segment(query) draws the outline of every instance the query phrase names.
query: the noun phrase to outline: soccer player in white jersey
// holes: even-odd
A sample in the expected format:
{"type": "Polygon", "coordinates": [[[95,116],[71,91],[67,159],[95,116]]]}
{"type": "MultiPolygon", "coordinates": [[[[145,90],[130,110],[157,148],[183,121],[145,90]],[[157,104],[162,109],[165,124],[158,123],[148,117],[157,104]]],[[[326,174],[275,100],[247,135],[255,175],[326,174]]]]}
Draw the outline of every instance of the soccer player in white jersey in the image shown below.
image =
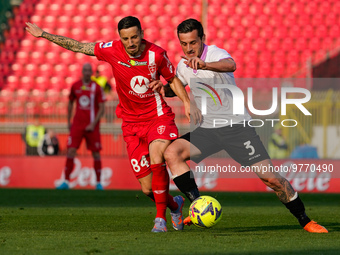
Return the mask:
{"type": "MultiPolygon", "coordinates": [[[[178,65],[177,70],[177,76],[184,85],[189,85],[197,107],[201,108],[201,101],[206,89],[214,97],[205,97],[206,107],[201,109],[202,115],[194,111],[194,106],[191,110],[191,116],[197,116],[200,126],[193,131],[188,133],[176,140],[166,149],[165,158],[173,176],[173,180],[179,189],[192,201],[200,195],[192,173],[186,162],[189,158],[197,163],[218,151],[225,150],[232,158],[243,166],[249,166],[272,165],[270,158],[254,128],[247,125],[243,125],[243,121],[250,120],[250,116],[245,109],[245,115],[233,115],[232,106],[232,97],[229,90],[215,84],[228,84],[236,86],[233,73],[236,69],[236,64],[228,52],[218,47],[204,44],[205,36],[201,23],[194,19],[187,19],[177,26],[177,34],[183,51],[185,55],[178,65]],[[216,125],[215,119],[229,120],[220,125],[216,125]]],[[[301,226],[308,232],[327,233],[327,229],[313,221],[306,215],[303,203],[289,182],[277,172],[255,172],[263,183],[274,190],[280,200],[298,220],[301,226]]],[[[190,217],[183,222],[190,226],[190,217]]],[[[166,94],[170,96],[171,90],[165,89],[166,94]]]]}

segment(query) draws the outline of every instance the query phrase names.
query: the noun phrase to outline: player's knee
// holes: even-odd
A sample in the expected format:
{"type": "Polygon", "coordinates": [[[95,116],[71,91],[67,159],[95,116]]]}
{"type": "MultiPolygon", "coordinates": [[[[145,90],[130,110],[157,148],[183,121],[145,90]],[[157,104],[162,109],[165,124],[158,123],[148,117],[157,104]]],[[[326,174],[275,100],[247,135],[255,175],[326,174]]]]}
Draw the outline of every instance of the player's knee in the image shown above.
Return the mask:
{"type": "Polygon", "coordinates": [[[76,149],[74,148],[69,148],[67,151],[67,157],[75,157],[76,155],[76,149]]]}
{"type": "Polygon", "coordinates": [[[176,147],[170,146],[166,149],[166,150],[164,154],[164,157],[167,163],[170,164],[175,161],[181,159],[181,154],[176,147]]]}

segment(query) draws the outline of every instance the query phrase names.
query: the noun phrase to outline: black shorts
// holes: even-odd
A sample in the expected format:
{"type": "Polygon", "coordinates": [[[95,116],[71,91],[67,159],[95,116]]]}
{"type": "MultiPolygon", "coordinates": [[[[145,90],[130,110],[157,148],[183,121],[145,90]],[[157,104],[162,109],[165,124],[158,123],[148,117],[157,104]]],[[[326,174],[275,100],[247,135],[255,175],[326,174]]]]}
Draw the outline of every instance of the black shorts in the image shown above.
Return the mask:
{"type": "Polygon", "coordinates": [[[198,163],[207,157],[222,150],[224,150],[236,161],[243,166],[250,166],[263,160],[270,158],[262,142],[256,132],[254,127],[245,126],[238,124],[232,127],[228,126],[219,128],[211,128],[211,129],[199,127],[193,131],[182,136],[180,138],[188,141],[199,149],[202,153],[199,157],[191,158],[192,161],[198,163]]]}

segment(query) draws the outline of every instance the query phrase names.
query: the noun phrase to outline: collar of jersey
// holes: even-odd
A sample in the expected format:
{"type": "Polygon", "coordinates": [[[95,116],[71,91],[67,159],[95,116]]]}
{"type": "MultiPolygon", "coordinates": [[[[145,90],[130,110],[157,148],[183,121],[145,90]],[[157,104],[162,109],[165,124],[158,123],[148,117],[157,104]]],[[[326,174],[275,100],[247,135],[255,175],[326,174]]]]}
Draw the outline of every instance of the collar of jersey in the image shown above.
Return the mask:
{"type": "Polygon", "coordinates": [[[203,44],[203,50],[202,54],[200,58],[201,60],[205,61],[207,54],[208,46],[205,44],[203,44]]]}

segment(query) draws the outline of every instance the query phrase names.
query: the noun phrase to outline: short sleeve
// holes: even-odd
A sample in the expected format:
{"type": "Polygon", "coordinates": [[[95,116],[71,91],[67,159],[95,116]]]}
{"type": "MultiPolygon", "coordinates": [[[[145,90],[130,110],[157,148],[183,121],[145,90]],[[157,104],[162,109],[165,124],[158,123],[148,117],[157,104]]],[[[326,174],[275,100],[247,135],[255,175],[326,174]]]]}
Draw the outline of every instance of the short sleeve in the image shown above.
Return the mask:
{"type": "Polygon", "coordinates": [[[175,75],[174,67],[173,66],[171,62],[168,58],[166,52],[164,51],[161,55],[160,64],[158,70],[159,74],[163,76],[166,81],[168,81],[174,77],[175,75]]]}
{"type": "Polygon", "coordinates": [[[97,89],[96,98],[98,103],[102,103],[106,101],[106,97],[102,87],[100,87],[97,83],[97,89]]]}
{"type": "Polygon", "coordinates": [[[212,48],[210,53],[209,56],[210,56],[208,60],[207,58],[207,61],[212,62],[217,61],[221,61],[219,60],[225,59],[232,58],[230,54],[225,50],[217,47],[216,46],[212,48]]]}
{"type": "Polygon", "coordinates": [[[106,42],[108,43],[102,42],[96,43],[94,50],[94,53],[98,60],[105,61],[109,60],[108,59],[108,55],[110,52],[110,48],[112,47],[113,43],[113,41],[109,42],[106,42]]]}
{"type": "Polygon", "coordinates": [[[184,86],[186,86],[188,83],[184,77],[184,74],[183,76],[180,70],[181,68],[181,62],[180,62],[177,67],[176,71],[176,75],[181,81],[184,86]]]}
{"type": "Polygon", "coordinates": [[[76,98],[74,91],[74,85],[75,85],[74,83],[71,87],[70,91],[69,98],[70,101],[74,101],[76,98]]]}

